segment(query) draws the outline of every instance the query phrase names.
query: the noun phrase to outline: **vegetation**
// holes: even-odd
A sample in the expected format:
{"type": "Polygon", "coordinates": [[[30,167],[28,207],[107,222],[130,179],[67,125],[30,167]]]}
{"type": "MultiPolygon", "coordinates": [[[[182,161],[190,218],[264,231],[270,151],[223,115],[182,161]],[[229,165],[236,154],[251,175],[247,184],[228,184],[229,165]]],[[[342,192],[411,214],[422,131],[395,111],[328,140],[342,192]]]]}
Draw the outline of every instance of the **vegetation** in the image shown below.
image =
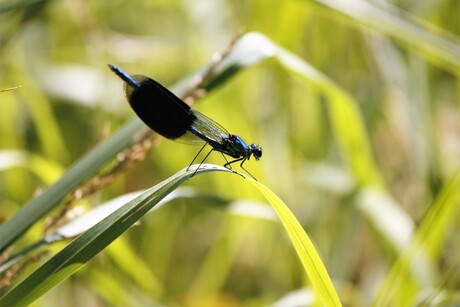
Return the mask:
{"type": "MultiPolygon", "coordinates": [[[[375,3],[362,0],[216,1],[114,1],[106,2],[17,0],[0,2],[0,105],[0,252],[0,306],[31,303],[35,306],[87,305],[102,306],[241,306],[341,305],[368,306],[458,305],[460,277],[458,269],[458,206],[460,194],[460,124],[458,78],[460,59],[458,14],[460,4],[455,1],[400,1],[375,3]],[[123,97],[121,80],[106,67],[110,62],[130,73],[146,75],[156,79],[235,134],[264,147],[261,161],[248,160],[244,165],[259,181],[254,181],[221,169],[183,172],[200,148],[164,140],[147,130],[134,115],[123,97]],[[145,189],[145,194],[124,194],[145,189]]],[[[225,160],[214,152],[205,162],[223,166],[225,160]]]]}

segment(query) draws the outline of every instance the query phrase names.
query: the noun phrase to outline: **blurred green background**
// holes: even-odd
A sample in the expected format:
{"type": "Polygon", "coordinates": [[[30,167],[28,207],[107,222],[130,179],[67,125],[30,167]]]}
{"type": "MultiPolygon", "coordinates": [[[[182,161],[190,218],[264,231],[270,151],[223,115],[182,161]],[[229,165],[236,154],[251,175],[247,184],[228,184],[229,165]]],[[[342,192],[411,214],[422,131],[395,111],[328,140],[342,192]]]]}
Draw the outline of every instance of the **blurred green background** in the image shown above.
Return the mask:
{"type": "MultiPolygon", "coordinates": [[[[372,301],[401,249],[406,246],[413,229],[422,223],[433,203],[443,197],[442,190],[458,174],[460,147],[459,89],[460,45],[460,2],[456,1],[356,1],[237,1],[220,0],[146,1],[67,1],[0,1],[0,89],[22,86],[0,94],[0,219],[4,221],[36,193],[56,180],[71,164],[97,144],[106,124],[113,131],[134,116],[123,96],[121,80],[106,67],[109,62],[130,73],[147,75],[169,87],[210,62],[214,53],[224,50],[241,30],[259,32],[317,69],[322,75],[305,78],[272,58],[241,71],[193,106],[250,143],[260,144],[264,151],[261,161],[249,160],[244,166],[288,204],[315,244],[344,304],[363,307],[372,301]]],[[[275,217],[263,218],[265,207],[255,209],[255,216],[235,209],[237,200],[250,209],[264,199],[236,175],[213,173],[188,180],[186,187],[221,199],[175,201],[149,215],[76,274],[38,300],[34,306],[149,306],[154,304],[173,306],[267,306],[292,293],[303,294],[299,302],[308,303],[308,280],[291,245],[275,217]]],[[[80,202],[88,208],[125,193],[150,187],[188,165],[200,148],[164,140],[150,152],[146,160],[123,172],[112,184],[80,202]]],[[[430,246],[429,268],[430,278],[418,282],[414,296],[422,302],[433,296],[455,305],[459,287],[457,198],[446,205],[452,211],[437,220],[439,239],[430,246]]],[[[44,226],[40,223],[18,243],[21,247],[40,238],[44,226]]],[[[224,164],[222,156],[214,153],[206,162],[224,164]]],[[[63,247],[53,246],[53,252],[63,247]]]]}

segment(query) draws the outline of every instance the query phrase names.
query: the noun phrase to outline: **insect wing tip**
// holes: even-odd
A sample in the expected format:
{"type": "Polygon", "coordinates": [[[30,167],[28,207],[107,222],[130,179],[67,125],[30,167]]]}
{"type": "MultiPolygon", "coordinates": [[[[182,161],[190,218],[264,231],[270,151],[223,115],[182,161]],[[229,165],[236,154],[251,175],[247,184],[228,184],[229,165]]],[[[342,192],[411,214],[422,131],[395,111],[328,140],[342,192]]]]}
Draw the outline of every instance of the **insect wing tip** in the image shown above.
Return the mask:
{"type": "Polygon", "coordinates": [[[117,66],[111,64],[107,64],[110,69],[118,76],[128,85],[134,88],[140,88],[140,84],[131,76],[129,75],[117,66]]]}

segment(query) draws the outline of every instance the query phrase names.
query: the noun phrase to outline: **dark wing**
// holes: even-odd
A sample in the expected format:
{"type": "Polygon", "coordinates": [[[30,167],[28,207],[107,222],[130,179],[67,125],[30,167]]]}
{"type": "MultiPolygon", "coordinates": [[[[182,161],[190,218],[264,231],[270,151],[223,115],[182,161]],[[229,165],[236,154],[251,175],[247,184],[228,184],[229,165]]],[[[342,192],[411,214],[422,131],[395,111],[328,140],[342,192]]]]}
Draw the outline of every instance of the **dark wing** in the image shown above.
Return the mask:
{"type": "Polygon", "coordinates": [[[110,69],[125,81],[125,94],[131,106],[140,119],[153,130],[166,138],[189,144],[203,144],[205,141],[215,148],[219,148],[222,144],[224,138],[228,138],[229,134],[227,130],[213,120],[197,111],[193,110],[183,101],[159,83],[152,79],[141,75],[137,75],[131,76],[127,74],[117,66],[109,65],[110,69]]]}
{"type": "Polygon", "coordinates": [[[154,80],[144,76],[136,75],[131,77],[139,84],[138,88],[125,83],[125,94],[132,108],[141,120],[154,131],[169,139],[176,139],[182,136],[188,131],[195,119],[195,117],[189,106],[167,89],[154,80]]]}

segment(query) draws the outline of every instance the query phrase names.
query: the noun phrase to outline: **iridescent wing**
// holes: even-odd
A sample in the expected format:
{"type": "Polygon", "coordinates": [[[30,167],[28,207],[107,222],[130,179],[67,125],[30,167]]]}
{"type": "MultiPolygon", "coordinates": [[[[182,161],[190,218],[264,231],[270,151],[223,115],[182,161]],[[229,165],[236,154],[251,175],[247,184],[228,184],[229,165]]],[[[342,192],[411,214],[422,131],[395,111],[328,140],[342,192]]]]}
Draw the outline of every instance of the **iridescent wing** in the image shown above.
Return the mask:
{"type": "Polygon", "coordinates": [[[193,145],[202,145],[206,142],[213,146],[213,143],[218,144],[222,144],[222,140],[229,137],[229,133],[226,129],[216,122],[210,118],[196,110],[190,110],[191,113],[196,117],[191,126],[185,134],[173,140],[183,143],[193,145]]]}

